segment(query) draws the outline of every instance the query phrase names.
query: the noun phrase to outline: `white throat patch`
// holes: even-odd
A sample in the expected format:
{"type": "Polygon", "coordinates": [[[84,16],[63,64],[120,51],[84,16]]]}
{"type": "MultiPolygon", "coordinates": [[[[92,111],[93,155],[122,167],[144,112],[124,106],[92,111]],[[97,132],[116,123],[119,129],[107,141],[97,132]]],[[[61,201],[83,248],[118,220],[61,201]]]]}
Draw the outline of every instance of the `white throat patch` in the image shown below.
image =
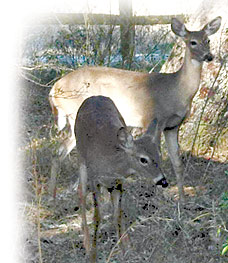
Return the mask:
{"type": "Polygon", "coordinates": [[[202,64],[200,62],[194,59],[191,59],[192,64],[196,67],[198,67],[202,64]]]}

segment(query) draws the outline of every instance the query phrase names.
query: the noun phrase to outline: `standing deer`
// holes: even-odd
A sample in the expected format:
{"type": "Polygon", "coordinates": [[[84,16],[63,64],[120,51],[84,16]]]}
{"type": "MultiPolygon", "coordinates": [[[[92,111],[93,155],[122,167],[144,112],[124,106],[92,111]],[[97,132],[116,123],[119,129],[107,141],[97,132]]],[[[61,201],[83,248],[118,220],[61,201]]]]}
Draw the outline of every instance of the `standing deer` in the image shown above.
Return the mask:
{"type": "Polygon", "coordinates": [[[111,99],[103,96],[92,96],[84,101],[80,107],[77,114],[75,128],[75,133],[79,158],[79,171],[80,175],[79,194],[82,213],[82,218],[84,234],[84,243],[86,250],[91,262],[96,262],[96,249],[97,233],[100,220],[99,203],[100,187],[103,186],[109,190],[114,209],[114,218],[118,239],[123,235],[124,230],[121,215],[122,184],[125,178],[131,175],[145,176],[152,179],[155,184],[164,187],[168,185],[165,178],[160,169],[160,159],[158,147],[155,143],[153,143],[158,123],[154,120],[150,126],[147,133],[137,140],[133,140],[132,135],[127,132],[127,128],[123,118],[114,104],[111,99]],[[90,240],[86,217],[86,195],[87,189],[92,192],[94,204],[94,233],[92,247],[90,249],[90,240]]]}
{"type": "Polygon", "coordinates": [[[186,47],[184,62],[180,69],[176,72],[168,74],[164,73],[144,73],[112,68],[100,67],[86,67],[78,69],[57,81],[50,92],[50,102],[54,116],[57,120],[59,130],[62,130],[68,122],[71,131],[68,138],[64,141],[59,150],[62,160],[75,147],[75,137],[73,131],[77,111],[83,100],[92,95],[102,95],[110,97],[112,99],[123,116],[128,126],[141,127],[147,129],[153,119],[157,118],[159,125],[156,141],[159,145],[161,132],[164,132],[166,142],[169,154],[177,179],[180,199],[184,199],[182,176],[183,170],[182,163],[179,157],[178,132],[180,126],[184,120],[189,115],[193,98],[199,87],[203,61],[209,62],[213,60],[213,56],[210,51],[208,36],[216,33],[220,26],[222,17],[218,17],[205,25],[201,31],[188,31],[184,25],[174,17],[171,22],[171,28],[173,32],[184,40],[186,47]]]}

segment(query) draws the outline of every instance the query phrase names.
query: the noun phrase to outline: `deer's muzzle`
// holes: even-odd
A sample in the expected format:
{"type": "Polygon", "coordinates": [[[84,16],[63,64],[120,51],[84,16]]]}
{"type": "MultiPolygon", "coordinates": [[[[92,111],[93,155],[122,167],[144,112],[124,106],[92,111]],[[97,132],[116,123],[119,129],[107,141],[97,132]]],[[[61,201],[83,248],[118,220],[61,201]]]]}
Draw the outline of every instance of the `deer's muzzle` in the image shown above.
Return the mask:
{"type": "Polygon", "coordinates": [[[166,188],[168,185],[168,181],[167,183],[166,178],[164,178],[162,179],[156,183],[156,185],[160,185],[164,188],[166,188]]]}
{"type": "Polygon", "coordinates": [[[157,177],[154,181],[156,185],[159,185],[163,187],[164,188],[166,188],[168,186],[168,182],[167,182],[165,177],[163,177],[165,176],[161,174],[161,175],[157,177]]]}
{"type": "Polygon", "coordinates": [[[204,58],[204,61],[209,62],[211,62],[213,59],[214,58],[212,54],[208,53],[210,54],[206,54],[204,58]]]}

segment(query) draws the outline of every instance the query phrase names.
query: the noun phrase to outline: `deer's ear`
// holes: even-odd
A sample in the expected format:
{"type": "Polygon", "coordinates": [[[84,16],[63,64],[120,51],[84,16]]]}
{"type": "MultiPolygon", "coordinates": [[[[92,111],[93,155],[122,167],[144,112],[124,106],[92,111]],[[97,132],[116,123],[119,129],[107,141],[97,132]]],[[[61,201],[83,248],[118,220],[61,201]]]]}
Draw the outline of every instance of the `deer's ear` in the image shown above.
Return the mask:
{"type": "Polygon", "coordinates": [[[204,26],[203,30],[207,35],[208,36],[209,36],[217,32],[219,29],[221,25],[221,21],[222,19],[219,15],[218,17],[214,19],[210,22],[204,26]]]}
{"type": "Polygon", "coordinates": [[[181,37],[186,37],[188,32],[184,24],[181,22],[176,18],[172,18],[171,23],[171,28],[173,32],[177,35],[181,37]]]}
{"type": "Polygon", "coordinates": [[[127,131],[125,127],[121,127],[117,132],[117,139],[120,147],[125,149],[129,149],[133,148],[134,144],[133,138],[131,134],[127,131]]]}

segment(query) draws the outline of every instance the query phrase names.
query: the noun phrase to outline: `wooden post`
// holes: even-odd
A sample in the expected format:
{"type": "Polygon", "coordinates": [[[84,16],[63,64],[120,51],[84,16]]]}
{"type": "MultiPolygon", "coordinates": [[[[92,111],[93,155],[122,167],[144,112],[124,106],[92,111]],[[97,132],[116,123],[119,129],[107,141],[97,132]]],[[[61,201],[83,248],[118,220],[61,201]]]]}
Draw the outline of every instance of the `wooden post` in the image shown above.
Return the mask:
{"type": "Polygon", "coordinates": [[[119,0],[120,23],[120,33],[121,45],[122,63],[122,67],[130,69],[131,66],[134,49],[134,48],[135,27],[133,22],[132,7],[132,0],[119,0]]]}

